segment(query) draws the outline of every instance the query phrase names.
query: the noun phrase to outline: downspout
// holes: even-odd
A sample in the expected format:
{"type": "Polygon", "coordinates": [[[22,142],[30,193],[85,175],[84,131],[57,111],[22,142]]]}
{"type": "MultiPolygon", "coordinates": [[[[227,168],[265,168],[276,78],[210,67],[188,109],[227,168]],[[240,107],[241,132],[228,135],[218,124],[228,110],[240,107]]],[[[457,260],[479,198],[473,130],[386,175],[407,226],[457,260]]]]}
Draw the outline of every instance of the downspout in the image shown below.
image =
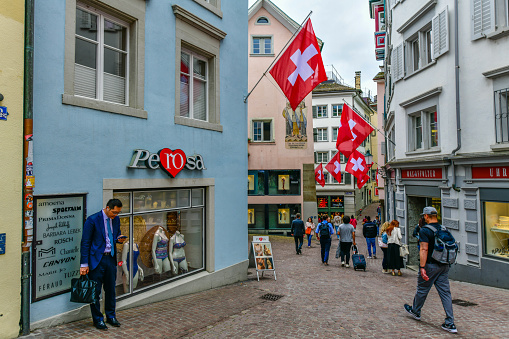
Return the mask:
{"type": "Polygon", "coordinates": [[[33,232],[33,175],[32,171],[33,161],[33,143],[32,139],[33,129],[33,48],[34,35],[33,33],[34,25],[34,0],[25,0],[24,65],[24,73],[23,110],[24,118],[23,127],[24,131],[23,164],[23,205],[23,221],[22,230],[23,234],[22,255],[21,302],[21,318],[20,322],[22,335],[28,335],[30,332],[30,279],[31,275],[30,262],[30,252],[33,236],[33,234],[28,235],[28,229],[33,232]],[[27,184],[29,179],[31,184],[27,184]]]}
{"type": "Polygon", "coordinates": [[[458,33],[459,29],[458,16],[458,0],[455,0],[454,8],[455,26],[455,47],[455,92],[456,100],[455,102],[456,106],[457,142],[457,147],[451,152],[451,156],[450,160],[452,171],[452,188],[456,191],[460,192],[460,188],[456,187],[456,181],[455,166],[453,158],[461,147],[461,132],[460,109],[459,74],[460,69],[459,64],[459,50],[458,33]]]}

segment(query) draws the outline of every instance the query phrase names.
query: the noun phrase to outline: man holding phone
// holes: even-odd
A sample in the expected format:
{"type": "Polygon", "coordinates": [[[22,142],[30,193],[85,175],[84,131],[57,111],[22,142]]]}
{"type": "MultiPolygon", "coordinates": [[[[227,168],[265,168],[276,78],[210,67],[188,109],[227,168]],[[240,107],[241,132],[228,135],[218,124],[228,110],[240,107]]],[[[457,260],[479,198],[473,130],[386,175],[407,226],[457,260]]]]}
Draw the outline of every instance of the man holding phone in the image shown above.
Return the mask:
{"type": "Polygon", "coordinates": [[[99,297],[103,286],[105,293],[105,304],[106,322],[116,327],[120,326],[115,314],[116,298],[115,292],[116,268],[117,263],[116,256],[116,243],[122,243],[128,238],[120,233],[120,220],[118,216],[122,208],[122,202],[117,199],[110,199],[107,203],[105,208],[98,212],[88,217],[84,225],[81,243],[81,261],[80,274],[84,275],[88,274],[90,279],[97,282],[96,291],[96,299],[94,303],[90,304],[93,321],[95,327],[102,330],[107,330],[103,315],[100,309],[99,297]]]}

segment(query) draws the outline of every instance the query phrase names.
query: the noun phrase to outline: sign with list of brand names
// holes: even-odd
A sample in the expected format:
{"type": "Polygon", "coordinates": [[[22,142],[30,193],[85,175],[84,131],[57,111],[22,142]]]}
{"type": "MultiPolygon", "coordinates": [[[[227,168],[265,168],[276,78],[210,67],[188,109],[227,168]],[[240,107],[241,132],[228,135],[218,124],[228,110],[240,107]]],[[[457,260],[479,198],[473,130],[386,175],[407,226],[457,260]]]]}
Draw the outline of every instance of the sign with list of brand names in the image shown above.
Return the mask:
{"type": "Polygon", "coordinates": [[[32,300],[36,301],[69,291],[71,286],[71,278],[79,277],[80,259],[80,246],[85,214],[86,194],[68,195],[34,197],[34,233],[35,237],[33,249],[32,300]]]}

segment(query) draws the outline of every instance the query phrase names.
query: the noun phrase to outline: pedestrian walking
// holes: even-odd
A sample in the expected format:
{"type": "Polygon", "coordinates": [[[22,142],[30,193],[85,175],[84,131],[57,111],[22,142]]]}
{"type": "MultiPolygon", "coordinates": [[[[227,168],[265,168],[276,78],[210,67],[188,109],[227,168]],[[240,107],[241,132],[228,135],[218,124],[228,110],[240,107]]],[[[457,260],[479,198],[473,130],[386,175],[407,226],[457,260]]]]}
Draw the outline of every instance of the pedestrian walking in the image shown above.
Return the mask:
{"type": "Polygon", "coordinates": [[[327,266],[328,265],[329,253],[331,245],[331,237],[334,233],[334,230],[331,221],[330,217],[329,217],[321,223],[318,227],[318,231],[320,235],[321,255],[322,262],[327,266]]]}
{"type": "Polygon", "coordinates": [[[342,219],[339,212],[336,212],[333,219],[334,226],[337,236],[338,241],[340,238],[339,234],[338,233],[338,229],[341,224],[342,219]]]}
{"type": "Polygon", "coordinates": [[[381,205],[378,205],[377,210],[377,215],[380,219],[381,217],[381,205]]]}
{"type": "Polygon", "coordinates": [[[313,236],[316,225],[314,224],[311,217],[310,217],[307,219],[306,226],[305,234],[307,235],[308,245],[307,247],[310,248],[311,246],[311,240],[313,236]]]}
{"type": "Polygon", "coordinates": [[[372,258],[376,259],[376,245],[377,227],[375,223],[371,221],[371,220],[370,216],[366,216],[365,219],[366,221],[363,226],[363,235],[366,239],[368,250],[368,259],[372,258]]]}
{"type": "Polygon", "coordinates": [[[350,219],[347,215],[343,219],[343,223],[338,228],[337,234],[340,239],[336,252],[336,258],[341,258],[341,265],[343,268],[346,264],[347,269],[349,267],[350,255],[350,249],[352,245],[356,245],[355,238],[355,231],[354,227],[350,223],[350,219]]]}
{"type": "Polygon", "coordinates": [[[357,223],[357,221],[355,217],[353,216],[355,215],[351,215],[350,219],[350,223],[354,226],[354,229],[356,229],[357,223]]]}
{"type": "Polygon", "coordinates": [[[388,257],[387,266],[388,269],[392,270],[392,275],[395,276],[395,270],[398,270],[398,276],[402,276],[401,269],[403,266],[403,259],[400,255],[400,249],[402,236],[401,231],[399,227],[399,222],[396,220],[392,220],[389,226],[386,231],[388,236],[388,246],[387,253],[388,257]]]}
{"type": "Polygon", "coordinates": [[[302,253],[301,249],[303,244],[303,236],[305,232],[305,229],[304,222],[300,219],[301,217],[300,213],[296,213],[296,219],[293,220],[291,226],[291,233],[294,237],[296,253],[298,255],[302,253]]]}
{"type": "Polygon", "coordinates": [[[105,208],[87,218],[84,225],[81,243],[80,275],[88,275],[90,279],[97,282],[96,289],[96,297],[95,302],[90,304],[91,312],[94,326],[98,329],[103,330],[108,329],[104,321],[104,317],[101,311],[100,300],[101,289],[104,288],[104,307],[106,315],[106,322],[116,327],[121,326],[116,317],[116,301],[115,284],[117,273],[117,254],[115,243],[122,243],[126,240],[126,236],[121,235],[119,214],[122,208],[122,202],[118,199],[110,199],[107,203],[105,208]]]}
{"type": "Polygon", "coordinates": [[[405,304],[404,308],[411,316],[417,320],[421,320],[421,310],[428,294],[432,286],[434,285],[440,297],[446,316],[445,321],[441,326],[442,329],[452,333],[457,333],[457,329],[454,323],[454,318],[452,304],[452,300],[448,276],[450,265],[447,263],[441,263],[434,259],[432,255],[434,250],[436,233],[429,226],[433,227],[436,231],[443,228],[438,222],[437,217],[437,210],[433,207],[425,207],[422,214],[427,225],[421,228],[419,233],[420,249],[419,253],[420,259],[419,272],[417,280],[417,289],[412,306],[405,304]]]}
{"type": "Polygon", "coordinates": [[[383,253],[382,268],[382,272],[385,273],[389,273],[388,266],[388,239],[387,230],[390,224],[389,222],[385,222],[382,226],[380,231],[380,235],[378,239],[379,246],[381,249],[383,253]]]}

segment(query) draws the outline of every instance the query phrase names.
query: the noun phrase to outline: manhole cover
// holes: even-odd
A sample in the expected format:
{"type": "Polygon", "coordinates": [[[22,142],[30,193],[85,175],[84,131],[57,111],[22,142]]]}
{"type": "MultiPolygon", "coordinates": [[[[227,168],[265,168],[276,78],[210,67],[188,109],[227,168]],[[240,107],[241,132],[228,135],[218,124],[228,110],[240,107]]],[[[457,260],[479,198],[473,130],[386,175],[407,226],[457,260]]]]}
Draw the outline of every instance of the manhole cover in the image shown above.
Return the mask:
{"type": "Polygon", "coordinates": [[[272,301],[276,301],[283,297],[285,295],[280,295],[272,294],[268,293],[268,294],[263,295],[259,298],[272,301]]]}
{"type": "Polygon", "coordinates": [[[467,301],[459,299],[453,299],[452,302],[452,304],[454,304],[465,307],[474,306],[478,306],[476,305],[478,304],[467,301]]]}

